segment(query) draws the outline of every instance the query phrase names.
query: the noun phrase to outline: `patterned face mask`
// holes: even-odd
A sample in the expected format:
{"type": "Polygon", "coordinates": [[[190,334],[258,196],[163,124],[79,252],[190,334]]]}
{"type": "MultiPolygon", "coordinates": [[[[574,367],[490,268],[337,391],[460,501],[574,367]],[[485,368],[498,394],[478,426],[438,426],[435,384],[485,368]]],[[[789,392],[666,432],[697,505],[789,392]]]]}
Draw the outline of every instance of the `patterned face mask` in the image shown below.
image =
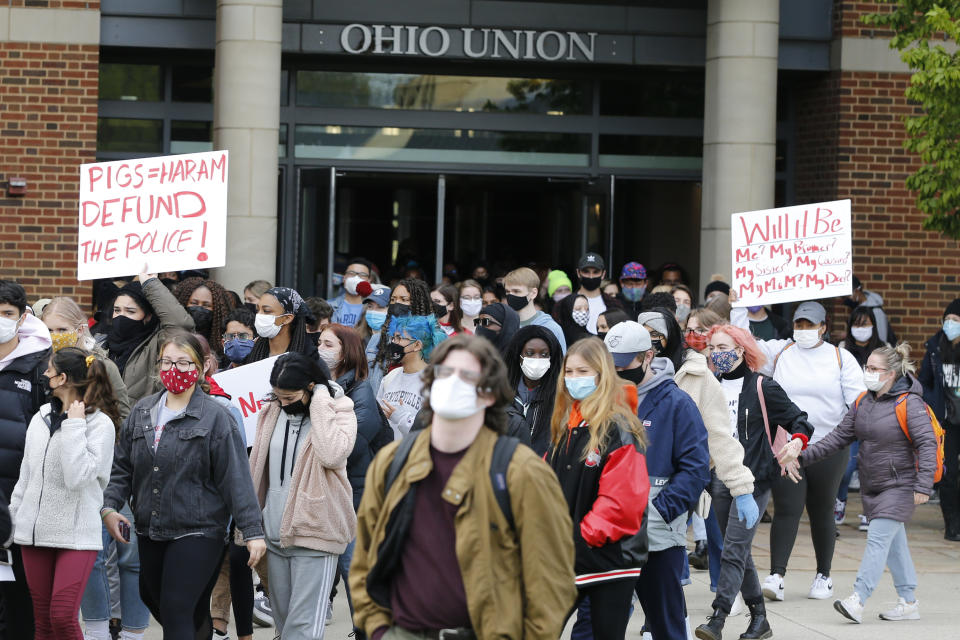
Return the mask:
{"type": "Polygon", "coordinates": [[[582,327],[586,326],[589,319],[589,311],[572,311],[572,317],[573,321],[578,325],[582,327]]]}
{"type": "Polygon", "coordinates": [[[727,373],[733,370],[739,358],[739,357],[735,349],[730,351],[715,351],[711,353],[711,358],[715,371],[719,374],[727,373]]]}
{"type": "Polygon", "coordinates": [[[64,348],[77,346],[76,345],[79,339],[79,333],[75,331],[70,332],[61,332],[51,333],[52,346],[54,353],[64,348]]]}
{"type": "Polygon", "coordinates": [[[192,371],[180,372],[175,366],[168,370],[160,372],[160,378],[163,385],[171,394],[178,395],[184,392],[195,384],[199,378],[199,372],[195,367],[192,371]]]}

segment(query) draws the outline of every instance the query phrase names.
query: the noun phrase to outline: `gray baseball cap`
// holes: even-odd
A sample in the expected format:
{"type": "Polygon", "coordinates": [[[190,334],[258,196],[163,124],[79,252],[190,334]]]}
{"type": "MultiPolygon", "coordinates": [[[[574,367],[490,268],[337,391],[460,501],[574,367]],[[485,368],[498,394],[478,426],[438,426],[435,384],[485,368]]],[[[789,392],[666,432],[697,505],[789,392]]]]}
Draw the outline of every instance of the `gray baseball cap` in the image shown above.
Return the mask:
{"type": "Polygon", "coordinates": [[[800,319],[805,319],[815,324],[820,324],[824,322],[826,318],[826,311],[822,305],[813,301],[807,301],[799,305],[795,311],[793,318],[794,323],[800,319]]]}
{"type": "Polygon", "coordinates": [[[611,328],[604,339],[605,346],[611,353],[616,367],[627,367],[639,353],[650,350],[652,345],[649,333],[643,326],[636,322],[630,321],[624,321],[611,328]]]}

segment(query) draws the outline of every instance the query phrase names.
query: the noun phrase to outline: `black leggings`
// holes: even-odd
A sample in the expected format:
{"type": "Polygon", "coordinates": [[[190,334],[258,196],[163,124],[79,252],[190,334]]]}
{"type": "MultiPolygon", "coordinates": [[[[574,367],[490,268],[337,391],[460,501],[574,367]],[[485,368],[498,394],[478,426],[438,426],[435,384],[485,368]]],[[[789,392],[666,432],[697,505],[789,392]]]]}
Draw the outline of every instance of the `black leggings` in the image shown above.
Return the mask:
{"type": "Polygon", "coordinates": [[[230,573],[229,577],[232,606],[238,636],[253,635],[253,628],[252,611],[254,602],[252,569],[247,565],[251,557],[245,545],[241,546],[234,543],[231,538],[229,550],[230,573]]]}
{"type": "Polygon", "coordinates": [[[590,620],[594,640],[624,640],[631,612],[631,602],[636,584],[636,579],[621,579],[600,582],[590,585],[578,588],[578,598],[570,615],[577,609],[577,605],[586,597],[590,597],[590,620]]]}
{"type": "Polygon", "coordinates": [[[154,541],[145,536],[137,536],[140,558],[140,597],[163,629],[163,640],[207,640],[213,631],[209,607],[211,593],[216,582],[225,549],[222,539],[205,538],[200,536],[191,536],[169,541],[154,541]]]}
{"type": "Polygon", "coordinates": [[[784,576],[797,535],[800,520],[805,506],[810,520],[811,533],[817,564],[817,572],[826,576],[830,575],[835,544],[836,530],[834,510],[838,488],[849,459],[849,448],[847,447],[810,466],[803,468],[801,482],[795,483],[787,477],[781,477],[773,482],[772,493],[775,508],[770,537],[771,559],[771,572],[784,576]]]}

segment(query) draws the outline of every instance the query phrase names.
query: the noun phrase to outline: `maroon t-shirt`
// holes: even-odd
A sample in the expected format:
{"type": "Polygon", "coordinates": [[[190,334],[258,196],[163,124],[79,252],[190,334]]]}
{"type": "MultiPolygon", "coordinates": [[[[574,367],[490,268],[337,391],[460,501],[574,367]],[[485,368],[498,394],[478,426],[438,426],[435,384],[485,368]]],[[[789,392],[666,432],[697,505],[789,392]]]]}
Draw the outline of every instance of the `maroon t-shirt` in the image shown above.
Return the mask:
{"type": "Polygon", "coordinates": [[[442,493],[454,469],[467,450],[451,454],[439,452],[431,446],[430,450],[433,466],[432,472],[417,485],[413,518],[403,552],[400,565],[391,585],[391,600],[394,624],[410,631],[471,627],[464,584],[456,554],[455,516],[458,506],[443,500],[442,493]]]}

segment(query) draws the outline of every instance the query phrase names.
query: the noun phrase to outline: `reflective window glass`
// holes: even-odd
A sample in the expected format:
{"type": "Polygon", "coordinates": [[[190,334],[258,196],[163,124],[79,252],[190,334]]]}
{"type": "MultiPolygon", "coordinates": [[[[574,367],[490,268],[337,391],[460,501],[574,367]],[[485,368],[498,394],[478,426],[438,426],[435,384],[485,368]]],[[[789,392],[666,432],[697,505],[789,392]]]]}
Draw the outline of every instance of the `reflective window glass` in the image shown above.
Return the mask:
{"type": "Polygon", "coordinates": [[[288,138],[288,125],[284,123],[285,124],[280,124],[279,131],[278,153],[278,157],[282,158],[286,157],[286,150],[288,138]]]}
{"type": "Polygon", "coordinates": [[[213,150],[212,133],[212,123],[199,121],[171,121],[171,131],[170,154],[195,153],[213,150]]]}
{"type": "Polygon", "coordinates": [[[612,168],[698,170],[702,168],[703,141],[700,137],[601,135],[599,143],[599,163],[601,167],[612,168]]]}
{"type": "Polygon", "coordinates": [[[160,65],[125,64],[115,63],[101,63],[99,67],[99,100],[143,101],[153,102],[162,100],[163,92],[162,72],[160,65]]]}
{"type": "Polygon", "coordinates": [[[189,102],[212,103],[213,99],[213,68],[206,66],[174,66],[172,70],[171,91],[171,99],[175,102],[189,102]]]}
{"type": "Polygon", "coordinates": [[[586,81],[547,79],[379,73],[364,73],[321,71],[297,71],[296,103],[301,106],[336,108],[363,108],[482,112],[528,113],[555,115],[586,114],[591,112],[591,83],[586,81]]]}
{"type": "Polygon", "coordinates": [[[507,132],[458,129],[422,129],[387,127],[360,127],[333,125],[300,125],[295,128],[295,153],[298,158],[464,163],[499,164],[515,165],[532,163],[555,166],[589,166],[590,134],[572,134],[529,132],[507,132]]]}
{"type": "Polygon", "coordinates": [[[704,70],[660,70],[638,69],[630,71],[628,76],[614,80],[601,80],[600,85],[600,114],[616,116],[695,118],[702,118],[704,110],[704,70]]]}
{"type": "Polygon", "coordinates": [[[163,145],[161,120],[109,118],[99,118],[97,135],[98,145],[98,151],[105,152],[162,153],[163,145]]]}

